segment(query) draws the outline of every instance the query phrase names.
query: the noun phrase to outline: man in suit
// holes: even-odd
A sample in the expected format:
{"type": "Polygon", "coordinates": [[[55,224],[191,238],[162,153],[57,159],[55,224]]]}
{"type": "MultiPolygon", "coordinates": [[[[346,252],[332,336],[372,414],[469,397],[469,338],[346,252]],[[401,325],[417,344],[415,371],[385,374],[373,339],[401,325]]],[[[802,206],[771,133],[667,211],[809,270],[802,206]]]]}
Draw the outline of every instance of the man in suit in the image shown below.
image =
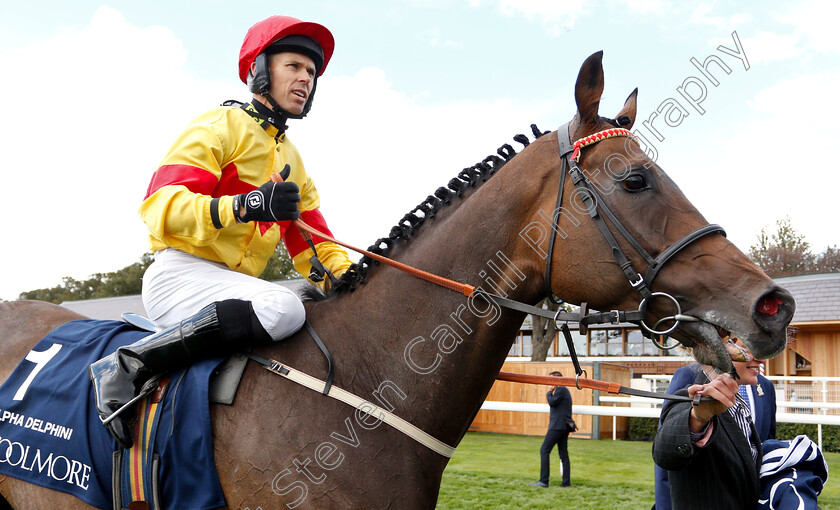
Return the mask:
{"type": "MultiPolygon", "coordinates": [[[[768,439],[776,439],[776,406],[775,391],[773,383],[762,375],[758,373],[756,385],[750,385],[744,384],[739,387],[739,393],[749,405],[754,424],[758,432],[759,439],[763,442],[768,439]]],[[[672,510],[669,484],[667,471],[654,463],[655,485],[655,503],[652,510],[672,510]]],[[[703,367],[697,363],[676,369],[666,392],[671,394],[694,383],[703,367]]]]}
{"type": "MultiPolygon", "coordinates": [[[[752,508],[756,505],[759,492],[758,469],[761,458],[761,438],[753,420],[761,417],[762,427],[768,435],[775,434],[775,417],[775,400],[763,411],[751,410],[763,397],[772,398],[773,392],[768,380],[761,383],[759,396],[759,369],[761,362],[748,353],[747,362],[734,362],[739,378],[737,383],[729,374],[717,375],[708,365],[695,370],[694,384],[677,392],[692,397],[697,393],[713,398],[694,407],[690,402],[669,402],[664,405],[661,415],[661,426],[654,441],[653,456],[655,463],[668,471],[671,505],[679,509],[706,508],[752,508]],[[739,393],[739,384],[756,387],[744,397],[739,393]]],[[[743,344],[738,339],[737,344],[743,348],[743,344]]]]}
{"type": "MultiPolygon", "coordinates": [[[[540,480],[528,485],[546,488],[548,487],[550,467],[550,454],[555,445],[557,445],[562,467],[562,487],[570,487],[570,465],[567,447],[568,435],[572,432],[570,428],[572,409],[572,398],[568,389],[561,386],[554,386],[547,394],[547,400],[550,407],[550,419],[549,426],[540,450],[541,461],[540,480]]],[[[561,372],[553,371],[548,375],[562,377],[561,372]]]]}

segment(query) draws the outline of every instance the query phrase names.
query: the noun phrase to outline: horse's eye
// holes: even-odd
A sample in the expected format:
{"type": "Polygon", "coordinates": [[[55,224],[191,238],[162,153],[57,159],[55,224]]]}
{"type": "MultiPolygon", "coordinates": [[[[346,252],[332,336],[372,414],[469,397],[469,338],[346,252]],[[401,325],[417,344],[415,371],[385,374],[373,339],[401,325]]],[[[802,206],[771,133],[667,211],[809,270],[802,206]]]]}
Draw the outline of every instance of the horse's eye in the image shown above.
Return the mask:
{"type": "Polygon", "coordinates": [[[631,174],[623,181],[623,185],[624,189],[630,192],[638,192],[643,190],[647,188],[647,183],[644,176],[640,174],[631,174]]]}

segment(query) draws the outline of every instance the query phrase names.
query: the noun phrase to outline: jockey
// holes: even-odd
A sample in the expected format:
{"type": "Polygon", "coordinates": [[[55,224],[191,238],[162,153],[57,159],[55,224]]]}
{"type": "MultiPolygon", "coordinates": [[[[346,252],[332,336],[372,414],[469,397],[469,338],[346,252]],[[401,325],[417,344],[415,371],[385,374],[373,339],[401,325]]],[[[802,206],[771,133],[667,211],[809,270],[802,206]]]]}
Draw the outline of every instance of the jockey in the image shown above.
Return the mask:
{"type": "MultiPolygon", "coordinates": [[[[322,232],[330,233],[319,209],[320,201],[315,185],[305,170],[299,153],[286,135],[286,120],[304,118],[311,108],[318,77],[323,73],[334,50],[334,39],[327,27],[286,16],[271,16],[248,30],[239,55],[239,76],[253,94],[253,100],[246,104],[230,101],[198,117],[180,134],[152,178],[139,212],[148,227],[154,261],[144,275],[142,295],[145,308],[159,331],[92,364],[89,369],[100,417],[104,421],[137,395],[155,386],[159,375],[206,357],[226,355],[257,344],[284,339],[303,327],[305,310],[296,294],[284,287],[257,278],[282,239],[298,271],[320,286],[323,274],[314,269],[309,259],[318,260],[337,278],[352,264],[347,253],[338,246],[315,237],[310,245],[290,223],[299,217],[322,232]]],[[[126,408],[106,425],[122,447],[131,447],[134,410],[126,408]]]]}

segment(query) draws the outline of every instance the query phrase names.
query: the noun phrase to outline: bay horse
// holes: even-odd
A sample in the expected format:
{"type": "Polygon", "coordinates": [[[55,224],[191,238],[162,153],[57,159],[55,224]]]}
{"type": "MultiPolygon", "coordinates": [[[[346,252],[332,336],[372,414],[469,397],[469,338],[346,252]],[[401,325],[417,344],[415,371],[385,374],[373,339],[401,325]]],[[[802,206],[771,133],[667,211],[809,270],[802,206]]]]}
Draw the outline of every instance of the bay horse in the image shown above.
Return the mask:
{"type": "MultiPolygon", "coordinates": [[[[595,310],[632,309],[641,301],[586,208],[575,207],[573,178],[561,170],[557,132],[543,133],[534,128],[537,139],[513,138],[526,146],[517,154],[509,145],[461,174],[402,219],[388,238],[379,239],[371,250],[453,280],[478,283],[480,288],[525,303],[538,303],[549,291],[574,304],[586,302],[595,310]],[[550,217],[557,218],[553,233],[558,239],[546,266],[549,236],[535,237],[532,229],[540,225],[551,231],[550,217]],[[568,181],[558,202],[560,180],[568,181]]],[[[344,275],[332,294],[305,302],[308,319],[327,344],[335,361],[335,385],[389,410],[447,445],[458,445],[491,388],[526,314],[502,308],[478,295],[465,296],[364,259],[344,275]]],[[[216,466],[229,508],[376,508],[433,509],[448,458],[349,406],[299,386],[249,362],[233,406],[211,406],[216,466]]],[[[757,358],[769,358],[782,352],[794,307],[792,295],[780,288],[723,236],[716,233],[694,239],[663,266],[651,289],[672,295],[691,322],[681,322],[671,336],[692,349],[697,360],[728,372],[733,367],[721,339],[729,334],[739,336],[757,358]]],[[[599,199],[653,257],[708,223],[665,173],[628,137],[607,138],[580,151],[580,168],[601,194],[599,199]],[[624,172],[611,171],[605,163],[616,154],[630,165],[624,172]]],[[[0,379],[6,379],[20,359],[52,328],[81,316],[57,306],[38,302],[0,303],[0,379]]],[[[601,51],[584,61],[574,86],[577,112],[568,127],[572,141],[617,126],[631,129],[637,113],[635,89],[614,120],[598,114],[604,84],[601,51]]],[[[303,330],[293,337],[254,352],[323,379],[326,361],[303,330]]],[[[87,508],[73,497],[12,479],[0,479],[0,493],[14,509],[87,508]]],[[[633,266],[646,268],[646,259],[610,226],[633,266]]],[[[671,313],[667,300],[657,299],[647,310],[652,322],[671,313]]]]}

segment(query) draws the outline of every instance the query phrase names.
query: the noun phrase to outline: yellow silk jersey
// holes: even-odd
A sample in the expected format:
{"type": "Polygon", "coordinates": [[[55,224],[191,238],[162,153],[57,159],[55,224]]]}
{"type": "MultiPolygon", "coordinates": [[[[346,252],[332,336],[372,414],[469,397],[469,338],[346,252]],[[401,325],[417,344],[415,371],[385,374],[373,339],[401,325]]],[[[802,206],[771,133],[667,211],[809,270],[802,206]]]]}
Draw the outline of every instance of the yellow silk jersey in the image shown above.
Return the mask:
{"type": "MultiPolygon", "coordinates": [[[[298,272],[308,277],[311,267],[309,260],[313,253],[296,228],[290,228],[290,221],[236,223],[232,206],[234,195],[250,192],[270,180],[271,175],[289,165],[290,172],[286,180],[295,182],[301,190],[300,210],[303,221],[325,234],[332,236],[319,209],[320,199],[313,181],[306,172],[296,147],[272,125],[252,116],[238,106],[223,106],[208,111],[192,121],[176,140],[152,178],[139,212],[149,231],[150,248],[155,251],[171,247],[209,260],[223,263],[233,270],[254,276],[261,274],[279,242],[283,240],[298,272]],[[215,228],[211,213],[211,200],[218,198],[218,221],[223,228],[215,228]]],[[[336,244],[314,237],[320,261],[336,276],[344,272],[352,263],[344,250],[336,244]]]]}

